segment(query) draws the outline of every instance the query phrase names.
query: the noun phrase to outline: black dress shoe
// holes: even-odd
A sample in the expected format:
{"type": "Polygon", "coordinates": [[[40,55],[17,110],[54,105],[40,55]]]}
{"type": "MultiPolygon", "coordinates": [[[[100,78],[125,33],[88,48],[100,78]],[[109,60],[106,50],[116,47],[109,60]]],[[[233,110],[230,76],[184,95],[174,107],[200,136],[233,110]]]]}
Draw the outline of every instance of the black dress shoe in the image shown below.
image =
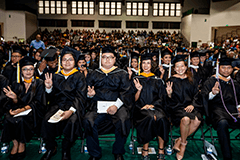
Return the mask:
{"type": "Polygon", "coordinates": [[[17,154],[17,160],[21,160],[25,158],[26,156],[26,149],[24,152],[18,153],[17,154]]]}
{"type": "Polygon", "coordinates": [[[13,154],[10,153],[9,155],[9,159],[12,160],[16,160],[17,158],[17,153],[13,154]]]}
{"type": "Polygon", "coordinates": [[[100,160],[100,158],[96,157],[92,157],[92,156],[87,160],[100,160]]]}
{"type": "Polygon", "coordinates": [[[54,150],[50,150],[45,153],[42,157],[41,160],[49,160],[57,153],[57,149],[56,146],[54,150]]]}
{"type": "Polygon", "coordinates": [[[70,152],[63,152],[62,155],[62,160],[71,160],[71,156],[70,152]]]}
{"type": "Polygon", "coordinates": [[[121,154],[114,154],[115,160],[124,160],[123,155],[121,154]]]}

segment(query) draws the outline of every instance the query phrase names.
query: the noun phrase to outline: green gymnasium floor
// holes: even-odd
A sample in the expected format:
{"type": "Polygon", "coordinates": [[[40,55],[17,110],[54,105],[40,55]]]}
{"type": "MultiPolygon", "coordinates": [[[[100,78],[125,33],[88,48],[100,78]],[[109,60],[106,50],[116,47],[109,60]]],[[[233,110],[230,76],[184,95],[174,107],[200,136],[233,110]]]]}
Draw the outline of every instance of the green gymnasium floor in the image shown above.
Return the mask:
{"type": "MultiPolygon", "coordinates": [[[[203,145],[202,141],[194,140],[188,140],[188,144],[186,150],[184,158],[186,160],[201,160],[201,154],[204,153],[203,149],[203,145]]],[[[32,140],[31,142],[27,144],[27,155],[25,159],[26,160],[40,160],[40,159],[42,155],[38,153],[39,145],[40,142],[37,140],[32,140]]],[[[86,153],[80,153],[81,144],[81,140],[77,140],[75,145],[73,146],[71,150],[72,160],[87,160],[90,156],[86,153]]],[[[100,144],[102,148],[103,154],[102,160],[113,160],[115,157],[111,154],[111,150],[113,142],[105,141],[100,141],[100,144]]],[[[130,150],[129,149],[130,135],[125,146],[126,152],[124,156],[125,160],[137,160],[141,159],[141,155],[136,154],[132,155],[130,150]]],[[[232,150],[234,160],[239,160],[240,158],[240,139],[238,140],[233,140],[231,144],[233,151],[232,150]]],[[[61,160],[61,140],[58,140],[58,153],[51,159],[54,160],[61,160]]],[[[215,141],[215,145],[219,155],[218,156],[217,158],[221,160],[222,159],[222,155],[218,141],[215,141]]],[[[175,160],[175,154],[171,155],[167,155],[165,160],[175,160]]],[[[8,154],[0,154],[0,160],[4,160],[8,159],[8,154]]],[[[158,146],[156,141],[151,141],[150,143],[150,147],[155,147],[156,150],[158,146]]],[[[173,128],[173,135],[179,135],[179,129],[177,128],[173,128]]],[[[200,138],[201,134],[200,128],[195,134],[195,138],[200,138]]],[[[239,130],[235,130],[232,134],[231,132],[231,138],[234,138],[239,132],[239,130]]],[[[154,160],[155,158],[156,160],[156,155],[151,155],[150,158],[154,160]]],[[[213,135],[216,136],[216,131],[213,131],[213,135]]],[[[211,134],[207,131],[206,136],[208,136],[211,134]]],[[[136,143],[135,144],[136,148],[140,144],[136,143]]],[[[210,142],[210,138],[206,138],[206,140],[210,142]]],[[[204,130],[208,127],[204,126],[204,130]]],[[[135,148],[135,152],[137,152],[136,150],[135,148]]]]}

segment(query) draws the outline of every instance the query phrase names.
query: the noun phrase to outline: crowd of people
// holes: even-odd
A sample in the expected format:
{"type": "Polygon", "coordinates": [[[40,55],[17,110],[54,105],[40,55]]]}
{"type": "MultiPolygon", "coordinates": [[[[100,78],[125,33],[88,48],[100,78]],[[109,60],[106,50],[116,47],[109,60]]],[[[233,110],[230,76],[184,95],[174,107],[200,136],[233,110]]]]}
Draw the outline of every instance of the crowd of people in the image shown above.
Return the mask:
{"type": "Polygon", "coordinates": [[[63,134],[62,147],[62,159],[67,160],[71,159],[70,149],[78,137],[86,138],[90,160],[97,160],[103,156],[99,145],[98,134],[115,133],[115,139],[112,152],[116,160],[122,160],[125,152],[124,147],[132,125],[137,131],[137,141],[143,145],[141,159],[149,160],[148,149],[149,142],[156,137],[158,141],[158,147],[157,160],[165,160],[165,147],[168,142],[170,125],[179,126],[181,136],[175,140],[173,148],[176,152],[177,160],[183,159],[187,143],[187,137],[196,131],[201,123],[205,120],[208,124],[212,124],[218,135],[224,160],[231,160],[232,156],[228,128],[240,128],[240,107],[238,102],[240,98],[240,61],[239,57],[240,49],[238,45],[212,46],[207,46],[199,48],[184,47],[180,33],[135,31],[113,31],[109,33],[97,31],[75,30],[67,31],[55,30],[51,32],[43,30],[30,45],[18,44],[3,44],[0,49],[1,62],[0,87],[0,113],[4,118],[1,142],[13,142],[12,148],[9,159],[23,159],[26,155],[25,144],[31,140],[33,134],[43,137],[47,151],[40,160],[50,160],[57,152],[56,137],[63,134]]]}

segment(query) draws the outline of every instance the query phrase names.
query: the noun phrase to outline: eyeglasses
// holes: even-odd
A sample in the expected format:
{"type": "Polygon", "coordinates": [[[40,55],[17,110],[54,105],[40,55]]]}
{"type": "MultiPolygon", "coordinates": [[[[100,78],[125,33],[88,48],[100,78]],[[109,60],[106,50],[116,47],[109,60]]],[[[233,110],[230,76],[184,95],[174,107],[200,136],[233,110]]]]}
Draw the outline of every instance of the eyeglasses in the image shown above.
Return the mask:
{"type": "Polygon", "coordinates": [[[30,71],[30,72],[34,71],[34,68],[26,68],[22,69],[23,72],[27,72],[30,71]]]}
{"type": "Polygon", "coordinates": [[[102,59],[107,60],[107,59],[111,60],[115,58],[112,56],[102,56],[102,59]]]}
{"type": "Polygon", "coordinates": [[[12,58],[21,58],[23,56],[12,56],[12,58]]]}
{"type": "Polygon", "coordinates": [[[63,61],[61,62],[65,62],[70,61],[71,62],[75,60],[72,58],[67,58],[69,59],[65,58],[61,60],[63,61]]]}

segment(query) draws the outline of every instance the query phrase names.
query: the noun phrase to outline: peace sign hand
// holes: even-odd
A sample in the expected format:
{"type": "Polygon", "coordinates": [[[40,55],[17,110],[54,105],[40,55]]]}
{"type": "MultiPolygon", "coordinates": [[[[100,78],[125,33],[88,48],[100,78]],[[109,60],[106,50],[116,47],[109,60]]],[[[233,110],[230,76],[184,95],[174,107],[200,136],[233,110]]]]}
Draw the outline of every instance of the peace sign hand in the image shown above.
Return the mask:
{"type": "Polygon", "coordinates": [[[9,89],[3,88],[4,93],[5,91],[6,96],[12,99],[17,99],[17,95],[13,92],[9,86],[6,87],[9,89]]]}
{"type": "Polygon", "coordinates": [[[218,94],[220,90],[219,87],[219,82],[216,82],[213,88],[212,87],[212,92],[214,95],[218,94]]]}
{"type": "Polygon", "coordinates": [[[163,76],[164,72],[165,74],[165,70],[164,70],[162,65],[159,65],[159,70],[163,76]]]}
{"type": "Polygon", "coordinates": [[[92,86],[92,89],[89,85],[88,87],[88,91],[87,94],[89,97],[93,97],[96,93],[95,94],[94,86],[92,86]]]}
{"type": "Polygon", "coordinates": [[[165,84],[167,85],[166,90],[168,95],[171,99],[172,90],[173,82],[170,82],[170,81],[165,84]]]}
{"type": "Polygon", "coordinates": [[[140,91],[142,90],[142,86],[139,81],[138,78],[134,79],[133,81],[137,90],[140,91]]]}
{"type": "Polygon", "coordinates": [[[52,85],[53,85],[52,78],[52,74],[51,72],[49,76],[49,73],[46,73],[45,76],[45,85],[47,89],[51,89],[52,85]]]}
{"type": "Polygon", "coordinates": [[[127,68],[129,75],[133,75],[131,74],[133,73],[130,67],[127,67],[127,68]]]}

